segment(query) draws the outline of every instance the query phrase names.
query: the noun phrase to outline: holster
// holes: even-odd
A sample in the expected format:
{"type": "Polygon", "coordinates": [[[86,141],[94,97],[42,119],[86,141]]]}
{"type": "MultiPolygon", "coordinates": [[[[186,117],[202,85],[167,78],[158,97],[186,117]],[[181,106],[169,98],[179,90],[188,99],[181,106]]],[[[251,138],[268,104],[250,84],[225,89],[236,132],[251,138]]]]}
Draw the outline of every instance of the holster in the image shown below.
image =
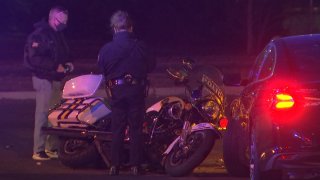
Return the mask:
{"type": "Polygon", "coordinates": [[[111,89],[109,86],[106,86],[105,90],[107,95],[107,98],[112,98],[112,94],[111,89]]]}

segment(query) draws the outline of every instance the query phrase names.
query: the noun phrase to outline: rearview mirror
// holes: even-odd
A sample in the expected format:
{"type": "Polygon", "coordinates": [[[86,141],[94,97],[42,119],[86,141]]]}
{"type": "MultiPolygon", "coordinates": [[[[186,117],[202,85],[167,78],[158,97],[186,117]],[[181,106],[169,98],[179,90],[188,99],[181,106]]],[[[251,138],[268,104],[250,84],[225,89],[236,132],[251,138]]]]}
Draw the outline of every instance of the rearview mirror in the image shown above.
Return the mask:
{"type": "Polygon", "coordinates": [[[182,62],[184,69],[186,69],[188,71],[192,70],[195,62],[194,61],[193,59],[188,58],[184,58],[183,60],[182,58],[182,62]]]}

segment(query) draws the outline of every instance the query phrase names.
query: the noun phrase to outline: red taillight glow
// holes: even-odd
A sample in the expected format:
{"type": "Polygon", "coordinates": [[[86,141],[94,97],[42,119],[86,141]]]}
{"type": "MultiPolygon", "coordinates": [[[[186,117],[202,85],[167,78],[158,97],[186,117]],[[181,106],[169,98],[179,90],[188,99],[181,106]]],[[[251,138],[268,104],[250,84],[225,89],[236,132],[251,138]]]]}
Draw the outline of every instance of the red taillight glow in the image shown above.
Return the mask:
{"type": "Polygon", "coordinates": [[[304,114],[304,100],[305,94],[300,90],[304,88],[296,81],[287,79],[288,80],[276,80],[267,82],[267,83],[262,92],[261,96],[260,96],[264,103],[262,107],[264,107],[266,111],[264,112],[268,112],[273,122],[279,124],[288,124],[288,123],[292,124],[300,122],[299,120],[303,119],[302,117],[304,114]]]}
{"type": "Polygon", "coordinates": [[[220,119],[219,124],[222,129],[226,129],[226,128],[228,124],[228,119],[225,117],[224,117],[220,119]]]}
{"type": "Polygon", "coordinates": [[[293,97],[291,95],[287,94],[279,93],[281,94],[276,94],[276,98],[275,107],[278,109],[288,109],[293,107],[295,103],[293,97]]]}

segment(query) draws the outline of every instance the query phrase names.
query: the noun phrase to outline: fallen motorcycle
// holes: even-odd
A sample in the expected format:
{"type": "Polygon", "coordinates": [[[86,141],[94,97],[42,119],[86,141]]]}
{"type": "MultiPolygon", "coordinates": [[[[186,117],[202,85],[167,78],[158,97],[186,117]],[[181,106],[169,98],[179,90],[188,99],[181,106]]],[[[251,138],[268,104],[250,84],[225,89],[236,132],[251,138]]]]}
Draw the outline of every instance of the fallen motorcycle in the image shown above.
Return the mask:
{"type": "Polygon", "coordinates": [[[207,74],[213,74],[214,79],[221,82],[222,75],[218,69],[214,68],[210,69],[210,73],[205,74],[205,71],[201,69],[193,69],[194,62],[192,60],[184,59],[182,68],[175,69],[171,68],[167,69],[168,74],[173,78],[176,83],[184,86],[186,90],[186,99],[182,99],[177,97],[169,97],[160,102],[163,104],[165,102],[169,102],[173,104],[169,114],[170,114],[171,118],[177,121],[182,121],[183,127],[180,134],[170,145],[163,154],[164,158],[164,165],[166,173],[172,176],[181,176],[191,172],[196,167],[207,157],[215,143],[215,140],[220,138],[221,136],[220,130],[225,129],[228,120],[224,117],[225,111],[225,97],[223,89],[212,79],[207,74]],[[194,77],[192,83],[192,76],[196,76],[194,77]]]}
{"type": "MultiPolygon", "coordinates": [[[[168,74],[177,82],[184,85],[186,88],[187,98],[185,99],[175,96],[171,96],[164,98],[147,109],[143,125],[145,163],[153,169],[164,169],[166,173],[172,176],[182,176],[188,174],[204,160],[210,152],[214,144],[215,140],[221,136],[220,130],[226,126],[224,115],[225,100],[223,91],[218,85],[207,76],[203,75],[198,87],[193,91],[188,84],[190,61],[183,61],[183,68],[176,70],[171,68],[167,69],[168,74]]],[[[110,146],[111,138],[110,125],[111,121],[110,116],[111,111],[107,104],[107,101],[100,97],[96,97],[95,93],[103,80],[103,76],[90,74],[77,77],[66,82],[63,91],[63,101],[52,109],[49,114],[48,118],[53,127],[44,128],[46,133],[60,136],[59,159],[64,165],[74,168],[84,166],[90,163],[94,163],[102,159],[107,166],[110,166],[110,146]]],[[[128,159],[128,146],[123,153],[123,164],[126,164],[128,159]]],[[[129,144],[129,137],[124,138],[125,144],[129,144]]]]}

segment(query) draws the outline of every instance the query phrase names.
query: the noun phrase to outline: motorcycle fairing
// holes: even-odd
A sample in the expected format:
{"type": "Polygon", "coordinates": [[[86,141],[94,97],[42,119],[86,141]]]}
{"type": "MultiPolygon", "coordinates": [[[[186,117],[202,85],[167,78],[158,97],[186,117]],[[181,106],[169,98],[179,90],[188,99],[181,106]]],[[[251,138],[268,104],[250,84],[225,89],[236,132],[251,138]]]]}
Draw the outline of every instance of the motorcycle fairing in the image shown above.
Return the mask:
{"type": "Polygon", "coordinates": [[[62,95],[63,100],[64,99],[69,99],[82,98],[89,97],[93,96],[96,91],[100,85],[102,81],[103,77],[103,75],[99,74],[100,75],[90,74],[86,74],[88,75],[83,75],[73,78],[69,80],[65,83],[62,95]]]}
{"type": "Polygon", "coordinates": [[[167,97],[161,100],[148,108],[146,112],[148,113],[149,112],[154,111],[159,112],[164,105],[170,103],[174,102],[178,102],[181,103],[182,107],[184,107],[185,103],[181,98],[173,96],[168,96],[170,97],[167,97]]]}
{"type": "Polygon", "coordinates": [[[211,79],[207,76],[203,74],[201,81],[204,84],[205,88],[210,94],[214,94],[217,98],[218,103],[220,103],[220,105],[223,101],[224,103],[224,93],[223,89],[222,89],[211,79]]]}

